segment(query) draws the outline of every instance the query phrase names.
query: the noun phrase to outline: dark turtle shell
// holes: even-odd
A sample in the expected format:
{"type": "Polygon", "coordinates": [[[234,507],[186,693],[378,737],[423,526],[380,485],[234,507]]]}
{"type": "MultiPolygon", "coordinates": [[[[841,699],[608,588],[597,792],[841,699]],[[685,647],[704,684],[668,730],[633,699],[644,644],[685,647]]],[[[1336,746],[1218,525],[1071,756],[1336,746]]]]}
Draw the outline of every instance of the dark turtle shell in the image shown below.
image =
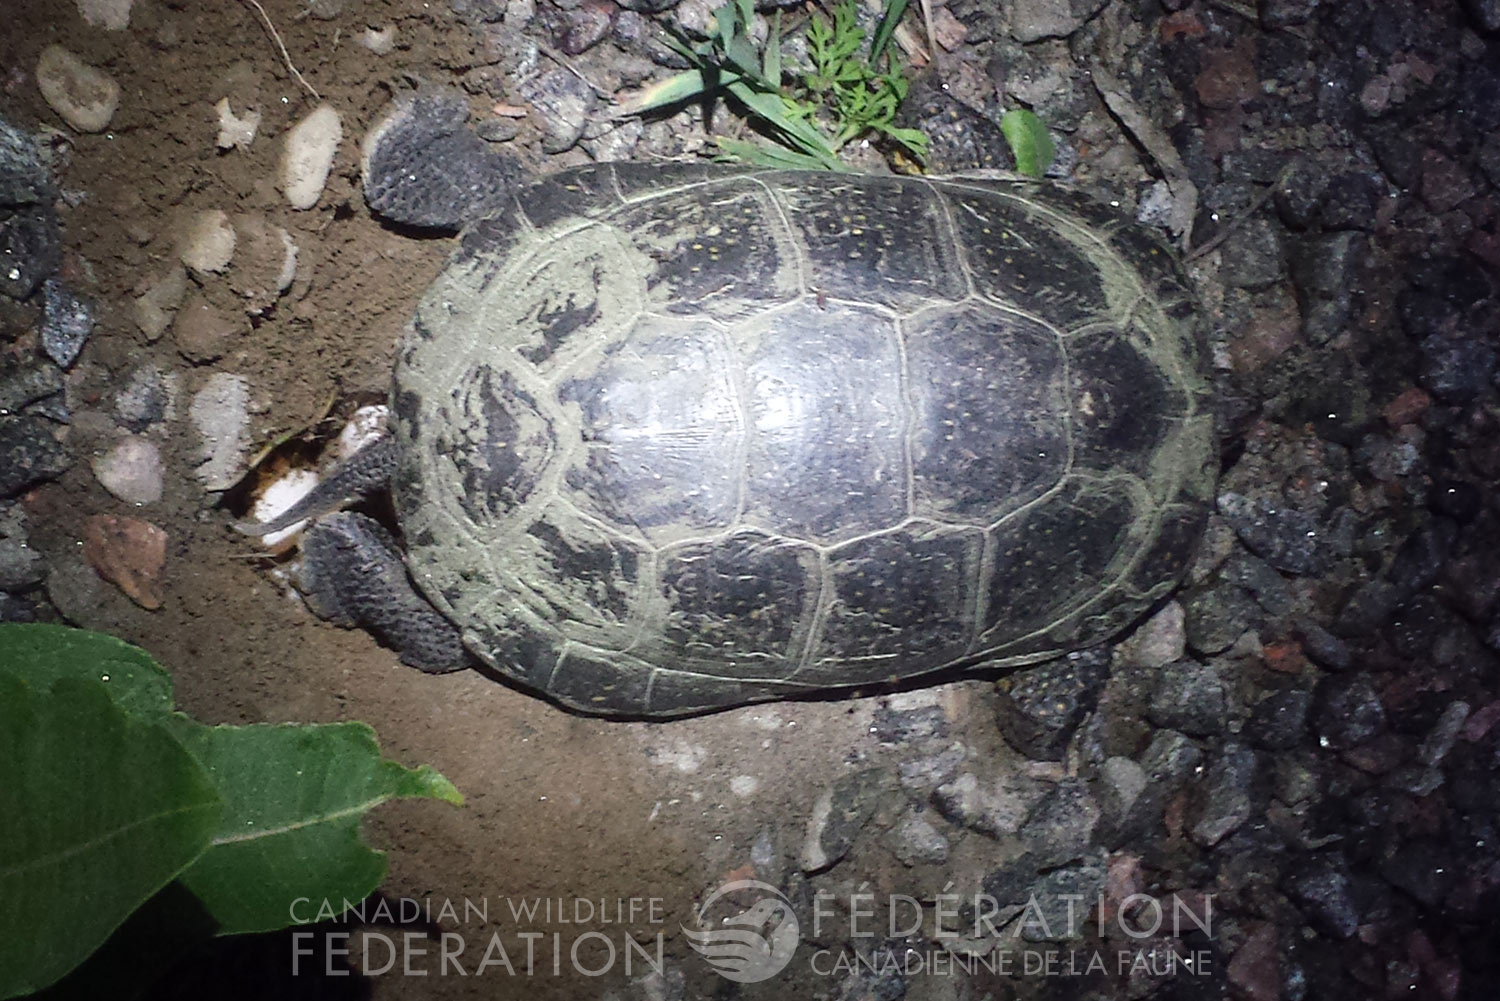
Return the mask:
{"type": "Polygon", "coordinates": [[[452,260],[422,301],[400,348],[392,399],[402,457],[394,491],[414,580],[484,662],[566,704],[594,712],[666,715],[909,677],[953,666],[1026,664],[1112,637],[1173,587],[1189,560],[1213,490],[1215,455],[1196,305],[1169,253],[1149,234],[1086,198],[1029,181],[923,179],[668,165],[605,165],[561,173],[522,191],[508,211],[469,226],[452,260]]]}

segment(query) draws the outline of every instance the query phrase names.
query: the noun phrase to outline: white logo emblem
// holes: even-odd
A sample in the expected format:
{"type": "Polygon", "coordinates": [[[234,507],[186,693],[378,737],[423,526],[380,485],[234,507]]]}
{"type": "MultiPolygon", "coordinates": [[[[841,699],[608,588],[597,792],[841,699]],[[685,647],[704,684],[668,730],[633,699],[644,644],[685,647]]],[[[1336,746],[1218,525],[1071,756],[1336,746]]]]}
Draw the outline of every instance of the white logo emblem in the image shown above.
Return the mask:
{"type": "MultiPolygon", "coordinates": [[[[787,966],[799,942],[799,923],[787,899],[772,886],[755,880],[736,880],[722,886],[706,899],[695,915],[696,928],[682,927],[690,944],[722,977],[740,983],[756,983],[774,976],[787,966]],[[753,890],[761,898],[750,906],[715,920],[708,915],[712,906],[728,893],[753,890]]],[[[733,906],[726,900],[720,911],[733,906]]]]}

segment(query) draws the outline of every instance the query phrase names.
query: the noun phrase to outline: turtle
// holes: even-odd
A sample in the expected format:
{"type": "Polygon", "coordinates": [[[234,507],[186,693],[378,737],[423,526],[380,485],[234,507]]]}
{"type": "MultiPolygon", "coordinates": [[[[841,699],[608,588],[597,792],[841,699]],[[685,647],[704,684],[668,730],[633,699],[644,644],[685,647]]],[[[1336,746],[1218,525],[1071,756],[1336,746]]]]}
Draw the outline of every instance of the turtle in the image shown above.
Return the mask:
{"type": "Polygon", "coordinates": [[[514,165],[489,166],[443,106],[406,102],[366,142],[366,197],[385,214],[404,203],[414,225],[463,225],[454,251],[402,333],[389,396],[390,430],[305,503],[258,531],[284,526],[328,500],[389,483],[401,542],[365,514],[323,514],[304,539],[307,589],[321,615],[368,628],[429,672],[477,666],[572,709],[605,716],[668,717],[814,693],[839,692],[1042,661],[1113,639],[1175,589],[1191,560],[1213,497],[1217,460],[1201,308],[1172,251],[1156,235],[1088,196],[1048,182],[1016,177],[921,177],[749,168],[703,163],[595,163],[517,184],[514,165]],[[368,168],[382,147],[409,154],[384,189],[368,168]],[[444,166],[440,192],[411,188],[417,159],[444,166]]]}

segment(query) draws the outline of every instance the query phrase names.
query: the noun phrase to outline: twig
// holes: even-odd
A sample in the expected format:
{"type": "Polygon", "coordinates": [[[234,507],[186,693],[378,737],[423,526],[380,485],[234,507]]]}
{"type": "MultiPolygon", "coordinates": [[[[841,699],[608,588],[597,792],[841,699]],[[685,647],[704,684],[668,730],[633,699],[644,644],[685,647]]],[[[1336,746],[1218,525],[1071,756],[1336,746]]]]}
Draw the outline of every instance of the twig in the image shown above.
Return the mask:
{"type": "Polygon", "coordinates": [[[1125,89],[1115,77],[1102,67],[1095,67],[1091,72],[1092,82],[1107,110],[1146,151],[1159,167],[1173,200],[1173,210],[1167,226],[1180,240],[1180,247],[1185,250],[1191,243],[1191,228],[1197,212],[1198,193],[1179,154],[1167,134],[1148,117],[1130,98],[1125,89]]]}
{"type": "Polygon", "coordinates": [[[940,48],[933,26],[931,11],[930,0],[920,0],[920,4],[931,62],[931,67],[938,80],[942,82],[942,73],[943,69],[939,52],[940,48]]]}
{"type": "Polygon", "coordinates": [[[1207,254],[1218,247],[1232,233],[1240,228],[1250,219],[1257,215],[1289,178],[1292,168],[1289,164],[1278,175],[1275,181],[1265,190],[1258,195],[1244,211],[1228,221],[1215,235],[1200,245],[1189,250],[1183,258],[1184,264],[1193,261],[1207,254]]]}
{"type": "Polygon", "coordinates": [[[321,97],[314,87],[306,80],[293,63],[292,59],[275,26],[258,0],[245,0],[259,15],[281,53],[287,67],[296,80],[312,95],[315,100],[321,101],[321,97]]]}

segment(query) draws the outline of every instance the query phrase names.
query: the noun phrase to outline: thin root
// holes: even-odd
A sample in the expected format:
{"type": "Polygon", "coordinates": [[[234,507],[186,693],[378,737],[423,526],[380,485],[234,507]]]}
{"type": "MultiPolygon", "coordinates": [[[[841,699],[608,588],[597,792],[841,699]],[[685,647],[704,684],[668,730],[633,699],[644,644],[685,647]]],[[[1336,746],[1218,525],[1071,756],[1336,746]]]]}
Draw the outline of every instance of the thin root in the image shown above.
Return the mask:
{"type": "Polygon", "coordinates": [[[293,63],[287,48],[272,21],[258,0],[243,0],[257,12],[274,41],[278,47],[287,67],[298,83],[310,93],[315,100],[322,101],[321,97],[314,87],[307,81],[293,63]]]}

